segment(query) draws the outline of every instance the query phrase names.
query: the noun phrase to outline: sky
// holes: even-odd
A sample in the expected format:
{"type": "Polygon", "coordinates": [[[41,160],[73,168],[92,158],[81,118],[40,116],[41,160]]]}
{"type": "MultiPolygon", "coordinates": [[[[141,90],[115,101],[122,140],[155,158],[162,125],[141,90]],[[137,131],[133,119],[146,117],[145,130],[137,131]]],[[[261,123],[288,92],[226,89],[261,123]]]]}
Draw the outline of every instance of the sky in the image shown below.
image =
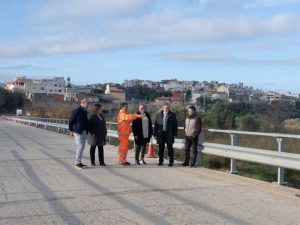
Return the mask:
{"type": "Polygon", "coordinates": [[[145,79],[156,80],[176,78],[180,80],[218,81],[229,83],[242,83],[266,90],[300,92],[300,0],[108,0],[0,0],[0,82],[7,81],[18,75],[37,78],[48,78],[56,76],[70,77],[73,83],[81,84],[115,82],[120,83],[125,79],[145,79]]]}

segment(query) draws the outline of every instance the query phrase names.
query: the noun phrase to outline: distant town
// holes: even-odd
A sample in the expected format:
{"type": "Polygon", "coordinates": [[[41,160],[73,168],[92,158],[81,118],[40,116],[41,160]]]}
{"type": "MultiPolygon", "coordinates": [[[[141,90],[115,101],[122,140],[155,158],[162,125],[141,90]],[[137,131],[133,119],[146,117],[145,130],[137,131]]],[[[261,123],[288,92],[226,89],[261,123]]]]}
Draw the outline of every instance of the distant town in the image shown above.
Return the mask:
{"type": "Polygon", "coordinates": [[[191,104],[195,104],[199,98],[224,101],[229,103],[242,102],[265,102],[269,103],[276,102],[281,102],[295,104],[299,99],[299,94],[289,93],[281,93],[256,89],[250,86],[247,86],[242,83],[231,84],[221,83],[217,81],[181,81],[173,79],[157,81],[133,79],[134,80],[124,80],[122,84],[114,83],[107,83],[103,84],[99,83],[86,85],[76,85],[72,83],[70,78],[58,77],[51,79],[28,79],[24,75],[2,84],[2,87],[13,92],[20,92],[25,94],[27,99],[34,101],[36,100],[43,101],[69,101],[73,102],[86,97],[92,102],[97,102],[118,103],[126,101],[131,101],[135,103],[142,102],[150,102],[158,104],[170,103],[175,104],[182,105],[187,103],[191,104]],[[138,94],[131,94],[134,88],[142,88],[138,94]]]}

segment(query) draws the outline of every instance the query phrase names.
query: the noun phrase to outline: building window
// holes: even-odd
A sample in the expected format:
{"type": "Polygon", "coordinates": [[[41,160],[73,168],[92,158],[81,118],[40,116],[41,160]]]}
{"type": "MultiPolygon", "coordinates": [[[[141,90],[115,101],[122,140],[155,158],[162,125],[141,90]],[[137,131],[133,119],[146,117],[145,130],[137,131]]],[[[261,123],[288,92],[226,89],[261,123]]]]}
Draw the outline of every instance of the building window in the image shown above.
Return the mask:
{"type": "Polygon", "coordinates": [[[63,91],[60,89],[57,91],[61,93],[63,91]]]}
{"type": "Polygon", "coordinates": [[[54,89],[54,92],[57,92],[57,89],[54,89]]]}
{"type": "Polygon", "coordinates": [[[41,90],[45,90],[45,88],[43,87],[41,87],[41,90]]]}
{"type": "Polygon", "coordinates": [[[54,84],[55,87],[57,87],[57,84],[54,84]]]}
{"type": "Polygon", "coordinates": [[[53,92],[53,90],[51,89],[49,89],[49,92],[53,92]]]}

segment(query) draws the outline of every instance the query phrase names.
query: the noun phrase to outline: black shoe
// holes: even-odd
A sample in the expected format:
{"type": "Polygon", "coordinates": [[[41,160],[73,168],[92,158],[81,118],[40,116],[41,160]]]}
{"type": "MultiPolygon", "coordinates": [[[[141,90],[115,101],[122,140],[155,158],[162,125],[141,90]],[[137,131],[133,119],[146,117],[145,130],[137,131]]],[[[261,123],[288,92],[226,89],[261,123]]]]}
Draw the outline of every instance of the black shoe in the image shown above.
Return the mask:
{"type": "Polygon", "coordinates": [[[143,158],[142,160],[141,160],[144,165],[148,165],[147,164],[144,160],[143,158]]]}
{"type": "Polygon", "coordinates": [[[163,166],[163,163],[159,162],[158,165],[159,166],[163,166]]]}
{"type": "Polygon", "coordinates": [[[75,167],[78,169],[83,169],[83,168],[80,164],[76,164],[75,167]]]}
{"type": "Polygon", "coordinates": [[[173,166],[173,163],[169,163],[168,166],[171,167],[173,166]]]}
{"type": "Polygon", "coordinates": [[[107,165],[103,162],[104,163],[100,163],[100,166],[105,166],[107,165]]]}
{"type": "Polygon", "coordinates": [[[137,161],[136,161],[136,165],[142,165],[137,161]]]}
{"type": "Polygon", "coordinates": [[[183,163],[182,166],[185,167],[189,165],[187,163],[183,163]]]}
{"type": "Polygon", "coordinates": [[[82,168],[89,167],[87,165],[81,163],[79,164],[82,168]]]}
{"type": "Polygon", "coordinates": [[[124,165],[131,165],[131,163],[126,161],[125,163],[124,161],[124,165]]]}
{"type": "Polygon", "coordinates": [[[95,163],[91,163],[92,166],[96,166],[96,164],[95,163]]]}
{"type": "Polygon", "coordinates": [[[195,167],[195,164],[191,164],[190,167],[195,167]]]}

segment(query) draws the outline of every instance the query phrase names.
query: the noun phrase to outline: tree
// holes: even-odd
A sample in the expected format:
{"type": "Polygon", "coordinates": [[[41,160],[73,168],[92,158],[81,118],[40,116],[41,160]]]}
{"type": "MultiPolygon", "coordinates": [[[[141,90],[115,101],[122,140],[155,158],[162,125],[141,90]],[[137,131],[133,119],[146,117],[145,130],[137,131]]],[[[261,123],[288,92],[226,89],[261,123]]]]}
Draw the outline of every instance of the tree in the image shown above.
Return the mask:
{"type": "Polygon", "coordinates": [[[102,89],[93,88],[91,91],[92,94],[103,94],[104,92],[104,90],[102,89]]]}
{"type": "Polygon", "coordinates": [[[299,116],[299,115],[295,107],[289,104],[280,102],[273,102],[273,103],[269,105],[269,106],[263,114],[264,119],[269,123],[271,127],[273,132],[277,133],[283,131],[284,122],[286,119],[295,118],[299,116]]]}
{"type": "Polygon", "coordinates": [[[234,129],[235,127],[235,115],[231,110],[229,105],[222,103],[218,102],[214,104],[213,104],[207,112],[204,117],[204,123],[216,129],[234,129]]]}
{"type": "Polygon", "coordinates": [[[71,82],[71,81],[70,77],[67,77],[67,83],[66,87],[69,88],[71,88],[72,87],[71,82]]]}
{"type": "Polygon", "coordinates": [[[188,89],[185,94],[185,101],[187,102],[191,100],[192,98],[192,94],[191,90],[188,89]]]}
{"type": "Polygon", "coordinates": [[[9,113],[16,112],[14,111],[18,108],[22,108],[23,105],[25,100],[24,99],[24,95],[21,93],[14,93],[6,90],[2,88],[0,88],[0,112],[3,113],[9,113]]]}
{"type": "Polygon", "coordinates": [[[259,131],[262,123],[262,121],[258,114],[253,114],[247,113],[247,114],[242,116],[237,120],[238,128],[239,130],[246,131],[259,131]]]}
{"type": "Polygon", "coordinates": [[[125,88],[126,96],[127,100],[136,99],[146,99],[152,101],[156,98],[162,96],[171,96],[171,92],[164,91],[160,91],[153,89],[150,88],[146,86],[133,86],[135,87],[131,87],[125,88]]]}

